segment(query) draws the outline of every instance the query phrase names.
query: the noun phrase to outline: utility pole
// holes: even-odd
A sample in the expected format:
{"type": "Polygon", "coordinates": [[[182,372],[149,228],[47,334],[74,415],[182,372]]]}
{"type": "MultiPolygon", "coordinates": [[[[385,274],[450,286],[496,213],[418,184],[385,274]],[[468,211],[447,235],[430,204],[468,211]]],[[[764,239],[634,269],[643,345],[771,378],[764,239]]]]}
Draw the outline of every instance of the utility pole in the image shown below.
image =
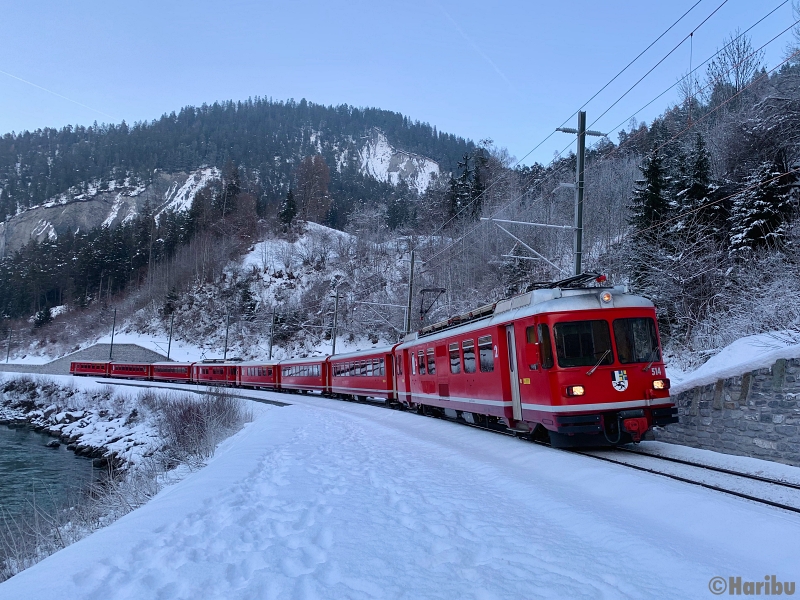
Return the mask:
{"type": "Polygon", "coordinates": [[[335,303],[333,320],[332,343],[332,348],[331,355],[335,355],[336,351],[337,324],[338,320],[338,313],[339,293],[338,288],[336,292],[335,303]]]}
{"type": "Polygon", "coordinates": [[[269,353],[269,360],[272,360],[273,343],[274,337],[274,333],[276,313],[275,309],[273,307],[270,332],[269,353]]]}
{"type": "Polygon", "coordinates": [[[114,338],[115,332],[115,328],[117,309],[114,309],[114,313],[112,327],[111,341],[110,346],[109,357],[109,361],[112,361],[113,351],[114,338]]]}
{"type": "Polygon", "coordinates": [[[170,329],[168,347],[167,359],[169,360],[170,358],[171,346],[171,342],[173,333],[174,317],[174,310],[171,315],[170,329]]]}
{"type": "Polygon", "coordinates": [[[574,185],[575,193],[574,252],[575,259],[574,266],[574,274],[579,276],[582,272],[583,214],[584,195],[585,141],[586,135],[604,137],[605,134],[599,132],[586,130],[586,111],[578,111],[578,128],[557,128],[558,131],[577,135],[576,170],[576,181],[574,185]]]}
{"type": "Polygon", "coordinates": [[[230,315],[229,311],[226,311],[226,330],[225,337],[224,352],[223,361],[227,359],[228,343],[228,337],[230,321],[230,315]]]}
{"type": "Polygon", "coordinates": [[[408,287],[408,291],[405,324],[405,333],[408,334],[411,332],[411,314],[413,295],[413,282],[415,258],[415,252],[413,249],[410,254],[410,263],[408,287]]]}
{"type": "Polygon", "coordinates": [[[7,351],[6,364],[8,364],[10,355],[10,349],[12,332],[12,328],[9,328],[8,338],[7,345],[7,351]]]}

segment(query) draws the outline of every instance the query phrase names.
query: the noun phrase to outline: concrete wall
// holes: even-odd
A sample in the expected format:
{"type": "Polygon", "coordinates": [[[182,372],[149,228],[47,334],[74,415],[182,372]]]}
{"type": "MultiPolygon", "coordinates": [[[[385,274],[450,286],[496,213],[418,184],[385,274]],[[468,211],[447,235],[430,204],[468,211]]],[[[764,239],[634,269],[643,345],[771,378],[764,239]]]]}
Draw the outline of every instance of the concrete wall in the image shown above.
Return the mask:
{"type": "MultiPolygon", "coordinates": [[[[0,371],[39,374],[69,375],[70,362],[77,360],[109,360],[110,344],[97,344],[87,348],[45,364],[39,365],[0,364],[0,371]]],[[[167,361],[166,357],[156,352],[134,344],[114,344],[113,351],[113,360],[121,362],[156,362],[167,361]]]]}
{"type": "Polygon", "coordinates": [[[756,457],[800,466],[800,359],[780,359],[771,367],[750,372],[685,391],[672,397],[678,409],[680,422],[655,432],[655,438],[661,441],[675,443],[733,454],[756,457]]]}

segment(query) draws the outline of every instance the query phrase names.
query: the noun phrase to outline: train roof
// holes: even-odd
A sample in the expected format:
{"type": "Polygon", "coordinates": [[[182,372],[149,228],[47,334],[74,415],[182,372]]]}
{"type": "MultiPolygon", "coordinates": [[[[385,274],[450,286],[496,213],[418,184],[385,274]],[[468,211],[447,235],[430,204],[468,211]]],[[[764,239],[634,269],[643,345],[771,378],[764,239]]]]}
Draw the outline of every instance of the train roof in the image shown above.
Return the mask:
{"type": "Polygon", "coordinates": [[[625,308],[654,308],[653,302],[643,297],[627,293],[625,286],[569,289],[554,288],[534,290],[475,310],[439,323],[428,326],[406,336],[403,341],[403,347],[429,341],[434,341],[458,334],[539,314],[588,311],[602,309],[625,308]],[[608,302],[601,301],[601,297],[607,293],[611,295],[608,302]]]}
{"type": "Polygon", "coordinates": [[[236,364],[243,366],[277,366],[280,361],[276,360],[264,360],[262,361],[252,360],[250,361],[243,361],[236,364]]]}
{"type": "Polygon", "coordinates": [[[161,361],[157,362],[151,363],[154,367],[157,366],[190,366],[196,362],[192,361],[161,361]]]}
{"type": "Polygon", "coordinates": [[[374,348],[370,348],[342,354],[338,354],[330,356],[330,360],[344,360],[361,359],[366,357],[375,355],[390,354],[392,353],[396,345],[374,348]]]}
{"type": "Polygon", "coordinates": [[[322,356],[300,358],[296,358],[281,360],[278,364],[282,365],[297,364],[319,363],[324,362],[328,359],[328,355],[320,355],[322,356]]]}

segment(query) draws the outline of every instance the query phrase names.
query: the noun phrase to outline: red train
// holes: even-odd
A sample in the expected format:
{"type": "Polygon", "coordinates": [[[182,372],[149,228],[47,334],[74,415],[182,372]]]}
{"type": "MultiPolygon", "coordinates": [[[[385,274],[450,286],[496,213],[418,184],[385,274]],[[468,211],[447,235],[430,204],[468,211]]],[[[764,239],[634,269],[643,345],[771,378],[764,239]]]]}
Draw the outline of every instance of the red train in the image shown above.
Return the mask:
{"type": "Polygon", "coordinates": [[[622,287],[552,288],[531,291],[421,329],[394,346],[340,355],[267,362],[221,362],[135,364],[94,361],[73,361],[71,374],[189,382],[307,393],[315,392],[332,397],[381,400],[407,409],[493,428],[505,428],[560,447],[614,445],[637,441],[650,428],[677,422],[677,411],[670,399],[653,305],[648,299],[626,293],[622,287]]]}

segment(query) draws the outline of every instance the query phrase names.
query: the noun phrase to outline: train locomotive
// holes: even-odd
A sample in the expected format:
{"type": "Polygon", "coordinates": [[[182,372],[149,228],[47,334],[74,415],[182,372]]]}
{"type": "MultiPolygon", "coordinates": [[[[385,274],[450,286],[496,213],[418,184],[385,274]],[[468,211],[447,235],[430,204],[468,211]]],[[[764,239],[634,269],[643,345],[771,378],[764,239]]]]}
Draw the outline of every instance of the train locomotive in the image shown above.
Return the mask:
{"type": "Polygon", "coordinates": [[[485,306],[413,332],[396,345],[346,354],[274,361],[133,364],[96,361],[76,361],[71,364],[71,374],[174,381],[211,385],[227,385],[286,392],[319,393],[328,397],[382,401],[396,407],[494,429],[502,429],[559,447],[612,446],[639,441],[650,428],[678,422],[677,411],[669,396],[670,383],[665,372],[654,306],[648,299],[627,293],[624,287],[562,287],[555,284],[485,306]]]}

